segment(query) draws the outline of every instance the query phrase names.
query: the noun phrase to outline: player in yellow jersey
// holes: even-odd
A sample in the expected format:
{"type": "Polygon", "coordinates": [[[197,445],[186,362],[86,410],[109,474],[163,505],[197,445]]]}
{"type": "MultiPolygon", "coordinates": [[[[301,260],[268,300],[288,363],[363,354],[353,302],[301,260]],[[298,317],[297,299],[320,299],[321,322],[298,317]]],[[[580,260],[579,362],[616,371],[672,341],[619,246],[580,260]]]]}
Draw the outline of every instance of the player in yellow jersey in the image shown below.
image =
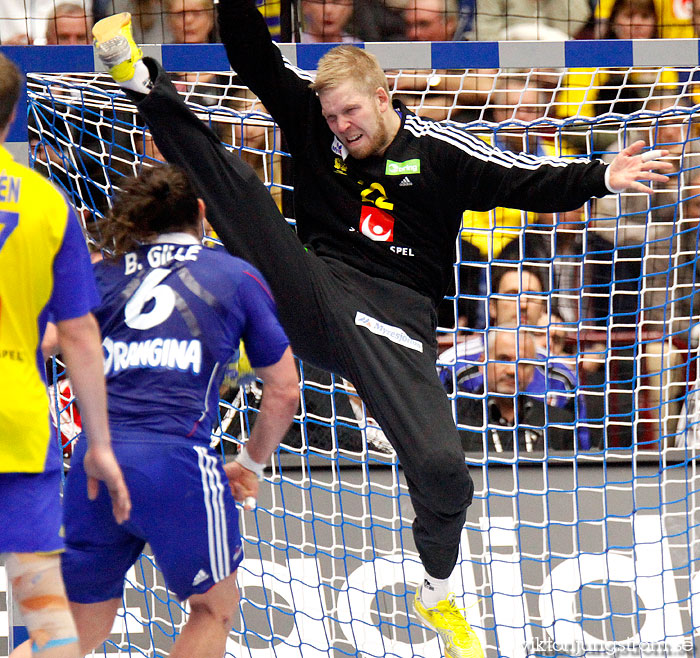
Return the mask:
{"type": "Polygon", "coordinates": [[[46,658],[73,658],[78,656],[77,635],[67,602],[60,572],[59,554],[63,549],[59,492],[61,468],[59,444],[51,430],[44,367],[40,344],[49,313],[57,325],[59,344],[79,400],[88,441],[88,494],[94,500],[103,481],[112,496],[114,517],[121,523],[130,515],[130,498],[112,450],[107,420],[101,341],[98,326],[90,311],[99,302],[87,249],[74,211],[59,192],[35,172],[15,162],[4,146],[22,87],[22,78],[16,66],[0,53],[0,400],[0,554],[5,554],[5,563],[12,588],[32,641],[32,654],[46,658]]]}

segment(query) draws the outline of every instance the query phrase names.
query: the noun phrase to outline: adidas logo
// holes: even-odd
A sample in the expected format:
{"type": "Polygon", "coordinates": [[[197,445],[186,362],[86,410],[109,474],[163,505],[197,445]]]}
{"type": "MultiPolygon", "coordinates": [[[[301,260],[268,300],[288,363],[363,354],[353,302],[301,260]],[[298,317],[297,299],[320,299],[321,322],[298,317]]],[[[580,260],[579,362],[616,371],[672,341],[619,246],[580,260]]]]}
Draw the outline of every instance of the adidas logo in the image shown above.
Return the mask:
{"type": "Polygon", "coordinates": [[[209,578],[209,574],[201,568],[198,573],[196,575],[192,582],[192,586],[194,587],[203,582],[209,578]]]}
{"type": "Polygon", "coordinates": [[[399,186],[412,186],[412,182],[410,180],[406,175],[401,181],[399,184],[399,186]]]}

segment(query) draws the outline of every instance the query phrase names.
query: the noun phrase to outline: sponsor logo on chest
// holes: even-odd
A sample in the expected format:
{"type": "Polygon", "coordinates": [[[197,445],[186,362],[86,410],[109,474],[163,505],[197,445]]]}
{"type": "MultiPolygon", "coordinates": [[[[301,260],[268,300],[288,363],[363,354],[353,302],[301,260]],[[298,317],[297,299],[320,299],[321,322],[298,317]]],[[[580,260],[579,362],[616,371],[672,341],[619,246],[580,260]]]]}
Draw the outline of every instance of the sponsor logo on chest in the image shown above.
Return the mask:
{"type": "Polygon", "coordinates": [[[379,208],[371,206],[362,206],[361,210],[360,225],[360,229],[361,233],[373,241],[382,242],[393,242],[394,222],[394,218],[388,213],[379,208]]]}
{"type": "Polygon", "coordinates": [[[402,162],[396,162],[392,160],[387,160],[385,168],[385,175],[392,176],[403,176],[411,174],[420,174],[420,159],[416,158],[417,159],[412,159],[402,162]]]}

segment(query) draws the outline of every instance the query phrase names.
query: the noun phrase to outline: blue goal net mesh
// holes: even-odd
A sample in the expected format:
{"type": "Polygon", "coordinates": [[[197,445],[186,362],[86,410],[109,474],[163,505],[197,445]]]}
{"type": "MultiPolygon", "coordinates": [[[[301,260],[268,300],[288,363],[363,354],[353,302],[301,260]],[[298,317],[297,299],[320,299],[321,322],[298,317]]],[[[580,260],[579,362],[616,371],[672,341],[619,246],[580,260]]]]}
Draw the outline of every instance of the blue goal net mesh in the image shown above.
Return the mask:
{"type": "MultiPolygon", "coordinates": [[[[524,49],[520,68],[512,51],[502,47],[500,64],[485,43],[481,68],[464,68],[464,59],[443,57],[422,68],[409,45],[403,69],[393,49],[387,66],[391,90],[419,114],[447,121],[502,149],[546,157],[611,159],[623,148],[641,138],[652,149],[666,149],[674,168],[668,183],[653,185],[653,193],[627,192],[595,200],[571,212],[548,215],[503,208],[482,212],[465,211],[455,250],[454,281],[438,313],[438,370],[453,408],[476,487],[451,585],[489,656],[692,654],[700,617],[695,449],[700,442],[696,389],[700,304],[697,262],[700,214],[700,131],[695,114],[694,67],[623,63],[601,69],[599,48],[588,67],[580,53],[574,66],[546,67],[524,49]],[[541,384],[531,395],[545,409],[541,421],[507,433],[494,418],[484,388],[504,361],[494,349],[498,325],[520,337],[524,331],[537,349],[516,359],[516,378],[523,389],[535,378],[541,384]],[[464,400],[483,409],[478,423],[460,413],[464,400]]],[[[227,655],[239,657],[438,657],[444,649],[435,635],[412,616],[412,594],[423,573],[411,533],[413,511],[401,470],[391,445],[348,381],[300,362],[302,405],[266,476],[256,512],[240,512],[245,558],[237,573],[243,601],[227,644],[227,655]]],[[[109,78],[100,72],[42,73],[28,75],[27,124],[29,163],[65,190],[85,222],[87,240],[94,245],[93,219],[104,217],[121,180],[162,159],[134,108],[109,78]]],[[[192,71],[176,74],[176,84],[194,111],[259,174],[281,209],[291,216],[289,161],[282,134],[257,100],[230,71],[203,71],[197,62],[192,71]]],[[[122,607],[109,640],[97,655],[166,656],[187,618],[188,608],[169,594],[153,558],[146,552],[129,572],[122,607]]],[[[228,382],[221,391],[220,418],[211,439],[227,460],[246,439],[259,407],[261,384],[228,382]]],[[[51,382],[53,416],[69,467],[71,445],[80,430],[79,414],[60,360],[53,361],[51,382]]],[[[186,70],[186,49],[177,64],[186,70]]]]}

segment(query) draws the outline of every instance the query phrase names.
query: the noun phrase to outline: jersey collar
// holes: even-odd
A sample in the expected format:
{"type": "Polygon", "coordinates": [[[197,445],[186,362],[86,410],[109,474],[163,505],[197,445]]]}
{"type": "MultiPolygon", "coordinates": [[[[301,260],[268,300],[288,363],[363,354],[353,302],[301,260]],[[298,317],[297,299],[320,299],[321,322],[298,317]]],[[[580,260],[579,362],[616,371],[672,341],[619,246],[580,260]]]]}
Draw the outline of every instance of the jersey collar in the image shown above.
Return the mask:
{"type": "Polygon", "coordinates": [[[196,238],[191,234],[183,232],[172,232],[170,233],[164,233],[157,236],[152,242],[154,244],[160,244],[164,243],[188,245],[201,244],[201,241],[196,238]]]}

